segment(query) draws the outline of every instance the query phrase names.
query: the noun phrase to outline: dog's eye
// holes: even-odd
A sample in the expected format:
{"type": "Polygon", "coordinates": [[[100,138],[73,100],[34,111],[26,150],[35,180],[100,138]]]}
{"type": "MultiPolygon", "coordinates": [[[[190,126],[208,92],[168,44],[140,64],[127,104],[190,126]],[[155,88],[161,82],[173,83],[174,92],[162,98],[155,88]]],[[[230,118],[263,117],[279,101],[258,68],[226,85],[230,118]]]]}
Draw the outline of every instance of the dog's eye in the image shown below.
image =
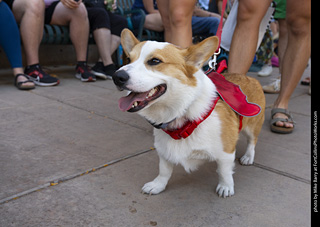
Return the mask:
{"type": "Polygon", "coordinates": [[[128,57],[126,58],[127,64],[130,64],[131,63],[131,59],[128,57]]]}
{"type": "Polygon", "coordinates": [[[153,58],[149,60],[148,59],[147,64],[151,66],[157,65],[163,62],[159,59],[157,58],[153,58]]]}

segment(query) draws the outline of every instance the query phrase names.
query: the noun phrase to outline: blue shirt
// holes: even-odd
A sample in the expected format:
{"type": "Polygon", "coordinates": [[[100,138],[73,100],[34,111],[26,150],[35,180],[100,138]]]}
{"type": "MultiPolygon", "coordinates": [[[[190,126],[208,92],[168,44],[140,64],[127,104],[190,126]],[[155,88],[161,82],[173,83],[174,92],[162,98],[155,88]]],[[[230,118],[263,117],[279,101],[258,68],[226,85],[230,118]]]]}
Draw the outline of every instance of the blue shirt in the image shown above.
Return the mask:
{"type": "MultiPolygon", "coordinates": [[[[149,14],[146,10],[143,3],[143,0],[135,0],[132,6],[132,9],[141,9],[147,14],[149,14]]],[[[154,4],[154,9],[158,9],[157,6],[156,0],[153,0],[154,4]]]]}

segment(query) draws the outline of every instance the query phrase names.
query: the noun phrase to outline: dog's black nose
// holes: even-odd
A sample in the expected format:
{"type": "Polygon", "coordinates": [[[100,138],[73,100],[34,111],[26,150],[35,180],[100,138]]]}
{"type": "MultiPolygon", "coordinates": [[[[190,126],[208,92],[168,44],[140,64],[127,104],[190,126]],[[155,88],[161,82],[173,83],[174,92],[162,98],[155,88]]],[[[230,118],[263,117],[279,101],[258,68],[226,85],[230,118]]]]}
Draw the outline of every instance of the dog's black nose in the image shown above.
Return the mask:
{"type": "Polygon", "coordinates": [[[126,71],[122,70],[119,70],[114,73],[112,77],[115,84],[117,86],[121,89],[121,88],[123,89],[126,83],[129,79],[129,75],[126,71]]]}

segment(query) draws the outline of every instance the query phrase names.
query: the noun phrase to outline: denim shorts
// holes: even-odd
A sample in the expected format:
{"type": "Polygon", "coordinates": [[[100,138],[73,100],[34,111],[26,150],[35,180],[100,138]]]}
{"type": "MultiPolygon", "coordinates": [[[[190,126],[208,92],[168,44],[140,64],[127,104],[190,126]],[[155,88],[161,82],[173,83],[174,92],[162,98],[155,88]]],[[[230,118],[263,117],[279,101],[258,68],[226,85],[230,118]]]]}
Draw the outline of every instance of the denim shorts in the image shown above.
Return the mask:
{"type": "Polygon", "coordinates": [[[199,17],[193,16],[192,19],[192,29],[193,35],[199,35],[207,37],[211,36],[216,34],[220,20],[219,18],[213,17],[199,17]]]}

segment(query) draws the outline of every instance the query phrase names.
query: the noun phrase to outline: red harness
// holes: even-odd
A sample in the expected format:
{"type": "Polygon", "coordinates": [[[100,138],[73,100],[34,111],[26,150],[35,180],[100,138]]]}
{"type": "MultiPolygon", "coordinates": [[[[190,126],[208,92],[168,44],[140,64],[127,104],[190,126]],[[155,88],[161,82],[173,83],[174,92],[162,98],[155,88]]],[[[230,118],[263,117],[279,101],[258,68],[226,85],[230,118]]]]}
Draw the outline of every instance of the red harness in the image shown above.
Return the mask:
{"type": "Polygon", "coordinates": [[[200,118],[198,120],[192,121],[187,121],[182,127],[172,131],[163,129],[161,129],[173,138],[173,139],[178,140],[182,138],[184,138],[184,139],[190,136],[200,123],[201,123],[210,116],[216,105],[216,104],[220,98],[220,96],[218,96],[213,102],[211,109],[200,118]]]}

